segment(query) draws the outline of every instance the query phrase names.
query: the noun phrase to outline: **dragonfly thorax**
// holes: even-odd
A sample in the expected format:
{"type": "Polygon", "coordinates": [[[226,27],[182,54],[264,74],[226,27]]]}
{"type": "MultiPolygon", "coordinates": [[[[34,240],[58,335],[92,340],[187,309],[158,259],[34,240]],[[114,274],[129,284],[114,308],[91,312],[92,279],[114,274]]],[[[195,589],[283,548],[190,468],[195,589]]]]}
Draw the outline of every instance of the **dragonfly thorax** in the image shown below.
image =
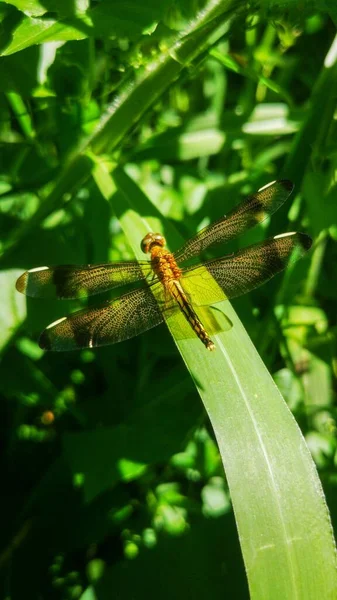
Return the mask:
{"type": "Polygon", "coordinates": [[[150,253],[153,245],[157,245],[158,246],[163,247],[166,245],[166,241],[164,237],[161,233],[156,233],[150,232],[145,236],[141,242],[141,250],[145,253],[150,253]]]}

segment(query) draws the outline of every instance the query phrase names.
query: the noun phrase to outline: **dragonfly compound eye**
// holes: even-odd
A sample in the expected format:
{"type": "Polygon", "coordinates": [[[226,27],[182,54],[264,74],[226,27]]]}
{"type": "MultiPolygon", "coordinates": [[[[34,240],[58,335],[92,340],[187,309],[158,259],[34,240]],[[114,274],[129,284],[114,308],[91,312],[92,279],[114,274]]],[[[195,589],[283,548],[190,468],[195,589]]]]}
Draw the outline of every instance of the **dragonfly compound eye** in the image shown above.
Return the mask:
{"type": "Polygon", "coordinates": [[[166,245],[166,241],[163,235],[159,233],[155,233],[149,232],[143,239],[141,243],[141,248],[144,253],[150,252],[152,244],[158,245],[162,247],[166,245]]]}

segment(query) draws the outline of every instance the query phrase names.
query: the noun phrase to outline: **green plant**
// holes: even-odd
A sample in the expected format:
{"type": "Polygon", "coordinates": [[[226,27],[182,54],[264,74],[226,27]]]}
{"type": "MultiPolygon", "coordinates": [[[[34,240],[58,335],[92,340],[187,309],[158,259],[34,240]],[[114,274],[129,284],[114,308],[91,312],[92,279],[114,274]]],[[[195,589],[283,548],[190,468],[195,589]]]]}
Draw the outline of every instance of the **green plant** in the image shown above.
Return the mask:
{"type": "MultiPolygon", "coordinates": [[[[235,1],[157,3],[94,3],[13,2],[1,4],[2,34],[0,123],[2,146],[0,193],[2,290],[2,372],[0,387],[7,422],[4,487],[13,491],[1,501],[6,528],[1,559],[4,574],[4,596],[109,598],[112,588],[122,598],[147,596],[150,580],[157,597],[215,597],[226,589],[229,597],[248,597],[231,516],[229,496],[216,447],[194,390],[202,397],[218,442],[236,518],[251,598],[334,598],[336,594],[335,553],[329,518],[317,474],[297,425],[279,394],[280,388],[299,421],[321,473],[327,496],[335,498],[335,455],[336,292],[335,287],[336,227],[335,144],[336,49],[333,7],[305,6],[302,12],[288,2],[289,14],[268,2],[259,9],[235,1]],[[125,259],[139,254],[139,243],[146,230],[163,230],[173,250],[206,219],[214,220],[250,191],[281,175],[294,180],[297,189],[291,204],[273,218],[269,230],[274,233],[306,227],[316,240],[312,254],[276,281],[235,303],[238,313],[276,381],[277,388],[229,302],[223,307],[234,326],[219,336],[217,352],[209,356],[198,341],[177,342],[188,371],[188,375],[167,330],[154,331],[117,347],[68,355],[43,355],[34,340],[46,324],[71,310],[70,304],[30,301],[26,304],[14,291],[14,281],[23,269],[47,263],[89,263],[125,259]],[[227,574],[220,572],[225,561],[227,574]]],[[[266,236],[266,228],[259,227],[235,243],[246,245],[266,236]]]]}

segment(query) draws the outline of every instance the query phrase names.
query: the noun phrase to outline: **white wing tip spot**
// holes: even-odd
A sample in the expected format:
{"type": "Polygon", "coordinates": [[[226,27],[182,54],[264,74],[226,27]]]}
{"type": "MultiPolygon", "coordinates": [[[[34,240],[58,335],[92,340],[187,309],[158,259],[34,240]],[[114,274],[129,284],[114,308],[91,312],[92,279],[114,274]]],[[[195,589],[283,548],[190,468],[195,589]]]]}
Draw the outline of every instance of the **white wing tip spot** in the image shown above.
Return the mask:
{"type": "Polygon", "coordinates": [[[265,185],[258,190],[259,192],[264,190],[273,185],[276,183],[276,180],[273,181],[265,185]]]}
{"type": "Polygon", "coordinates": [[[55,321],[46,327],[46,329],[49,329],[53,327],[66,320],[67,318],[68,317],[63,317],[55,321]]]}
{"type": "Polygon", "coordinates": [[[287,237],[291,236],[296,235],[296,232],[286,232],[288,233],[279,234],[275,236],[274,235],[274,239],[278,239],[280,238],[287,237]]]}
{"type": "Polygon", "coordinates": [[[41,267],[37,267],[29,270],[28,272],[30,273],[42,271],[47,270],[49,270],[49,267],[47,266],[43,266],[41,267]]]}

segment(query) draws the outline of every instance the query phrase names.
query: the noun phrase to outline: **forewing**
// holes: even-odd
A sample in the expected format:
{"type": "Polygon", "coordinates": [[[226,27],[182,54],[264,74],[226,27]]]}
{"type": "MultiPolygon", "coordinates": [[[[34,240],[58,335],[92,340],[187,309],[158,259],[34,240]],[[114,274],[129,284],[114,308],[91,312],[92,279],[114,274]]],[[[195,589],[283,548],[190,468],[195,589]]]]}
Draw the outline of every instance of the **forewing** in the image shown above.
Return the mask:
{"type": "Polygon", "coordinates": [[[81,310],[67,317],[62,318],[48,326],[41,335],[39,341],[40,347],[47,350],[60,351],[73,350],[87,347],[91,348],[120,342],[133,337],[163,322],[163,311],[170,312],[170,307],[164,303],[161,283],[157,283],[150,287],[143,287],[125,294],[114,300],[89,309],[81,310]]]}
{"type": "Polygon", "coordinates": [[[126,262],[79,266],[63,265],[52,267],[38,267],[25,272],[19,278],[16,283],[17,290],[29,296],[45,298],[79,298],[101,293],[119,286],[148,278],[152,272],[149,262],[126,261],[126,262]]]}
{"type": "Polygon", "coordinates": [[[174,254],[176,260],[179,262],[186,260],[200,254],[207,248],[220,242],[224,243],[236,237],[246,230],[263,221],[270,215],[274,213],[285,201],[289,196],[293,189],[293,184],[287,180],[277,180],[265,186],[247,198],[230,212],[202,230],[194,237],[188,240],[181,249],[174,254]]]}
{"type": "Polygon", "coordinates": [[[312,242],[310,237],[302,233],[289,233],[270,238],[261,243],[246,248],[232,255],[219,259],[206,262],[200,267],[192,267],[183,271],[183,278],[184,286],[188,291],[192,298],[195,290],[200,304],[211,304],[242,295],[265,283],[275,275],[300,258],[310,249],[312,242]]]}

